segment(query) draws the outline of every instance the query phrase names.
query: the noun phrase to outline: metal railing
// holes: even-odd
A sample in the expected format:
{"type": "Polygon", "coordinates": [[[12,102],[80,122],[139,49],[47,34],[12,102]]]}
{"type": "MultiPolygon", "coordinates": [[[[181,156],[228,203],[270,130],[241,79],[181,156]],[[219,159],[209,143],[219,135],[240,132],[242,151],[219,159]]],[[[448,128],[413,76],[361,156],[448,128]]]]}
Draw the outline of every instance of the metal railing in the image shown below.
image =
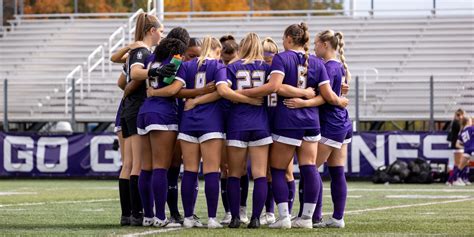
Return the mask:
{"type": "Polygon", "coordinates": [[[374,72],[375,80],[376,81],[378,81],[379,77],[379,73],[377,69],[375,68],[350,68],[350,71],[353,72],[362,72],[362,78],[363,86],[362,90],[363,101],[366,102],[367,100],[367,86],[368,82],[367,77],[367,72],[374,72]]]}
{"type": "MultiPolygon", "coordinates": [[[[121,26],[109,37],[108,44],[108,53],[109,59],[112,57],[112,53],[120,46],[124,47],[126,38],[125,37],[125,26],[121,26]],[[114,40],[116,40],[118,41],[114,44],[113,45],[114,40]],[[120,38],[116,39],[119,35],[120,38]]],[[[108,68],[110,73],[112,70],[112,64],[111,60],[109,60],[108,61],[108,68]]]]}
{"type": "Polygon", "coordinates": [[[69,114],[69,95],[72,91],[73,90],[73,86],[68,81],[74,79],[75,83],[76,84],[80,84],[80,93],[81,101],[84,97],[83,90],[83,67],[79,64],[75,69],[68,74],[65,79],[65,85],[64,83],[65,89],[65,114],[69,114]],[[77,77],[77,74],[79,74],[79,77],[77,77]]]}
{"type": "Polygon", "coordinates": [[[88,88],[88,92],[89,94],[91,90],[90,83],[91,75],[92,71],[98,67],[100,63],[101,65],[102,77],[105,77],[105,54],[104,45],[100,45],[88,56],[87,61],[87,70],[88,88]],[[98,53],[100,56],[98,60],[93,64],[92,65],[92,61],[96,56],[98,53]]]}

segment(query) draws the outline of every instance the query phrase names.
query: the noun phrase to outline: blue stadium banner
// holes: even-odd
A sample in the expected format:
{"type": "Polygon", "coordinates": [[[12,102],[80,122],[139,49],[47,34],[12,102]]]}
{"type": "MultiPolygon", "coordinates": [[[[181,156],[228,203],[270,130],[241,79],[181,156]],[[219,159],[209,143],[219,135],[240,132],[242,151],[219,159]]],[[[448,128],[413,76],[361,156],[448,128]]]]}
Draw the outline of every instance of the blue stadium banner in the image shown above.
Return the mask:
{"type": "MultiPolygon", "coordinates": [[[[5,177],[100,177],[107,176],[111,177],[118,176],[121,164],[119,151],[113,150],[113,143],[116,138],[115,134],[109,133],[94,134],[50,135],[42,135],[22,133],[0,133],[0,176],[5,177]]],[[[446,140],[447,133],[409,132],[365,132],[355,134],[349,147],[346,173],[347,177],[369,177],[380,166],[389,164],[398,159],[406,160],[420,158],[452,164],[453,154],[446,140]]],[[[294,172],[298,172],[297,165],[294,172]]]]}

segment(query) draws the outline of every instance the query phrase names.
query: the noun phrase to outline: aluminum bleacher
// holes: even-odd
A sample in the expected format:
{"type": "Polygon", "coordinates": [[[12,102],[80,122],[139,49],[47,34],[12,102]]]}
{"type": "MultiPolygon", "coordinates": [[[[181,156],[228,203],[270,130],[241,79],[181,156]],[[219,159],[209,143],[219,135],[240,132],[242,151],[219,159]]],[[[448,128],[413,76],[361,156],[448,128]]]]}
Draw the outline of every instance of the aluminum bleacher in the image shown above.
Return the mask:
{"type": "MultiPolygon", "coordinates": [[[[447,16],[387,17],[315,16],[309,14],[298,16],[237,16],[187,17],[170,13],[165,16],[165,32],[173,27],[180,26],[187,28],[192,37],[202,38],[207,35],[219,37],[224,34],[234,34],[238,40],[249,32],[256,32],[262,37],[273,37],[280,45],[284,28],[289,24],[304,21],[309,25],[312,43],[316,33],[327,28],[344,32],[346,44],[345,52],[353,77],[359,77],[360,120],[428,120],[430,113],[430,76],[434,76],[434,115],[436,120],[450,120],[454,110],[461,107],[474,114],[474,17],[470,15],[447,16]]],[[[45,17],[32,15],[18,16],[12,23],[15,28],[0,39],[0,79],[8,79],[8,116],[11,121],[49,121],[66,120],[70,118],[70,94],[64,92],[70,88],[70,78],[83,79],[76,86],[76,120],[85,122],[113,121],[121,94],[115,83],[120,71],[120,65],[112,65],[110,72],[108,66],[109,46],[118,47],[128,40],[133,21],[132,14],[120,14],[80,16],[72,14],[65,17],[45,17]],[[81,84],[84,92],[81,98],[81,84]]],[[[355,86],[352,82],[350,95],[351,103],[349,107],[351,117],[355,115],[355,86]]],[[[3,95],[0,100],[3,105],[3,95]]]]}

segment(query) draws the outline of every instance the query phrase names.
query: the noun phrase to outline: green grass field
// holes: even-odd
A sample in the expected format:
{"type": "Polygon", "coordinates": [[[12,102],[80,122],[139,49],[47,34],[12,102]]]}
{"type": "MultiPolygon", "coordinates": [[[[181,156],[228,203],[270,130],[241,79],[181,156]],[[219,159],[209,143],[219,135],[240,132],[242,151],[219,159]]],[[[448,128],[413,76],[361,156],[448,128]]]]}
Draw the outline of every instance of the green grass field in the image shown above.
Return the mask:
{"type": "MultiPolygon", "coordinates": [[[[209,230],[205,229],[157,228],[119,227],[120,208],[118,200],[117,181],[65,180],[0,180],[0,236],[21,236],[25,235],[44,236],[68,236],[79,235],[108,236],[125,235],[132,236],[155,235],[188,236],[325,236],[333,235],[342,236],[399,236],[411,235],[474,236],[474,226],[472,222],[474,214],[474,187],[447,187],[441,184],[423,185],[377,185],[367,182],[349,182],[349,189],[345,220],[346,229],[322,229],[304,230],[300,229],[276,230],[265,228],[250,230],[245,228],[209,230]]],[[[329,182],[324,183],[324,217],[329,216],[332,211],[329,187],[329,182]]],[[[206,223],[207,217],[202,183],[196,213],[206,223]]],[[[249,193],[248,207],[251,207],[251,193],[249,193]]],[[[222,217],[223,211],[220,207],[218,218],[222,217]]],[[[298,206],[297,200],[295,204],[296,210],[298,206]]]]}

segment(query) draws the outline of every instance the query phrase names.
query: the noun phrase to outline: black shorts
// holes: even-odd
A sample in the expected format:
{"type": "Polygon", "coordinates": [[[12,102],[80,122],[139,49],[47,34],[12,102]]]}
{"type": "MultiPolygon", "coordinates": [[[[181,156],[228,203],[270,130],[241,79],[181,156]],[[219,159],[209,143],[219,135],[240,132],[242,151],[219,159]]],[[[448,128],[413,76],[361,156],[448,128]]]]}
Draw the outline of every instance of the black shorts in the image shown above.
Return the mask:
{"type": "Polygon", "coordinates": [[[135,117],[131,117],[125,118],[121,117],[120,120],[121,125],[122,133],[123,138],[127,138],[131,136],[136,135],[138,134],[137,127],[137,118],[135,117]]]}

